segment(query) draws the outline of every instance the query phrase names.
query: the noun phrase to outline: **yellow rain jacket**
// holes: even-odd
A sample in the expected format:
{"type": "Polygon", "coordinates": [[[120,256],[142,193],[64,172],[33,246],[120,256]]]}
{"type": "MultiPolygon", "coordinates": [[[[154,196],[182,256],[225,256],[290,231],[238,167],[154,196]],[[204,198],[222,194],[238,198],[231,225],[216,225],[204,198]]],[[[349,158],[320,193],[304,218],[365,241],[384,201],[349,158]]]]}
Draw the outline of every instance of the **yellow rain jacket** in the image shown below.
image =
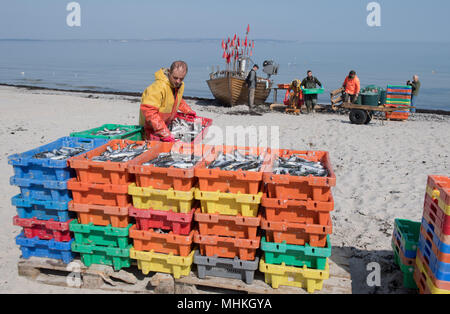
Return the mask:
{"type": "Polygon", "coordinates": [[[186,114],[194,113],[187,103],[182,98],[184,90],[184,83],[177,89],[170,83],[167,69],[162,68],[155,73],[155,82],[152,84],[143,92],[141,102],[139,124],[144,127],[146,139],[150,139],[151,135],[161,138],[166,138],[172,136],[167,126],[169,125],[174,118],[178,110],[186,114]]]}

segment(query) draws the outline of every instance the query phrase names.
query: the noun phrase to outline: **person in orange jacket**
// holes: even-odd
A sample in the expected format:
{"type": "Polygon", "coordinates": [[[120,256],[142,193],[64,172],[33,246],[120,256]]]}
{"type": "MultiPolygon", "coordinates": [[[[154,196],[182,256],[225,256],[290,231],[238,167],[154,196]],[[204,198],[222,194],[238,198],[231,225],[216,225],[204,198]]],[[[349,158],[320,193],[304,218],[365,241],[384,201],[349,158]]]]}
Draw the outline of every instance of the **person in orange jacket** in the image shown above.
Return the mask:
{"type": "Polygon", "coordinates": [[[343,84],[343,88],[345,88],[345,95],[344,102],[350,102],[354,103],[357,101],[360,91],[360,81],[356,74],[356,72],[352,70],[346,78],[343,84]]]}
{"type": "Polygon", "coordinates": [[[183,61],[174,61],[169,69],[162,68],[155,73],[155,82],[146,88],[142,95],[140,110],[139,124],[144,127],[146,140],[156,137],[165,142],[174,142],[176,141],[168,128],[168,126],[173,120],[178,110],[187,115],[196,117],[196,113],[190,107],[182,98],[184,90],[184,79],[188,71],[188,65],[183,61]]]}

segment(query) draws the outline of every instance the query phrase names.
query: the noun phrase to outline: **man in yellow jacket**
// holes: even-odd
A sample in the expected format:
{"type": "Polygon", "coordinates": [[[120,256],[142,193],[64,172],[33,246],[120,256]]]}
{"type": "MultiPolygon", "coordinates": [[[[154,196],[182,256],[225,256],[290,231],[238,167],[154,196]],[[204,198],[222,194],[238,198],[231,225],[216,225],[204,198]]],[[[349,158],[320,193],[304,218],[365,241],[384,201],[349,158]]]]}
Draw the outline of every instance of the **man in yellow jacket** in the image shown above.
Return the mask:
{"type": "Polygon", "coordinates": [[[155,73],[155,82],[152,84],[143,92],[140,107],[140,125],[144,127],[146,140],[159,139],[166,142],[176,142],[167,126],[172,122],[178,110],[187,115],[196,116],[196,114],[182,98],[184,90],[184,79],[188,71],[188,65],[183,61],[175,61],[169,69],[162,68],[155,73]]]}

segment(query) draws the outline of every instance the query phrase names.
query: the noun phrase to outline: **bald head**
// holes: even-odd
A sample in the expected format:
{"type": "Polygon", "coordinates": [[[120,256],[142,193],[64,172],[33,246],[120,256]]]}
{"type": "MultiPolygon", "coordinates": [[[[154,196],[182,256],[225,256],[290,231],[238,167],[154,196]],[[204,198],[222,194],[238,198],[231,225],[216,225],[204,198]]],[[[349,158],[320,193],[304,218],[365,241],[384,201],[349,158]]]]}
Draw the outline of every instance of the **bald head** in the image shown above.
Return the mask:
{"type": "Polygon", "coordinates": [[[173,72],[175,70],[184,70],[187,74],[188,70],[188,67],[186,62],[182,61],[177,61],[173,62],[170,68],[170,72],[173,72]]]}
{"type": "Polygon", "coordinates": [[[183,61],[176,61],[174,62],[173,62],[169,70],[169,72],[168,77],[171,84],[176,88],[182,87],[181,86],[186,75],[187,74],[188,68],[187,64],[183,61]]]}

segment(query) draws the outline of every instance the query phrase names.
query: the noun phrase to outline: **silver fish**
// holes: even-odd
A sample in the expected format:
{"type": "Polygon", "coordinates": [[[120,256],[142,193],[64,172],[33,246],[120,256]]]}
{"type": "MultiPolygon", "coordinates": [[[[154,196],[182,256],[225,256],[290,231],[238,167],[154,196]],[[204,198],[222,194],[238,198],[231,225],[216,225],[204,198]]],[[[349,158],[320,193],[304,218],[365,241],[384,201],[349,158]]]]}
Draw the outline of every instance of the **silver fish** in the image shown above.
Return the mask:
{"type": "Polygon", "coordinates": [[[173,167],[183,169],[188,169],[193,167],[200,161],[200,157],[193,155],[182,154],[172,153],[161,153],[154,159],[149,161],[142,164],[143,166],[152,165],[156,167],[165,168],[173,167]]]}
{"type": "Polygon", "coordinates": [[[32,158],[41,159],[62,160],[64,160],[87,151],[87,147],[86,149],[82,144],[81,146],[75,147],[62,147],[58,149],[54,149],[51,151],[47,151],[35,154],[32,158]]]}
{"type": "Polygon", "coordinates": [[[221,152],[217,155],[216,159],[208,165],[208,169],[219,169],[227,171],[236,171],[240,170],[247,171],[259,171],[262,165],[263,161],[263,156],[256,156],[248,154],[243,154],[237,150],[236,150],[229,154],[225,154],[221,152]]]}
{"type": "Polygon", "coordinates": [[[288,158],[279,157],[273,164],[273,173],[281,175],[303,176],[314,175],[312,176],[324,177],[328,176],[328,172],[323,165],[319,162],[313,162],[305,159],[297,155],[293,155],[288,158]]]}

